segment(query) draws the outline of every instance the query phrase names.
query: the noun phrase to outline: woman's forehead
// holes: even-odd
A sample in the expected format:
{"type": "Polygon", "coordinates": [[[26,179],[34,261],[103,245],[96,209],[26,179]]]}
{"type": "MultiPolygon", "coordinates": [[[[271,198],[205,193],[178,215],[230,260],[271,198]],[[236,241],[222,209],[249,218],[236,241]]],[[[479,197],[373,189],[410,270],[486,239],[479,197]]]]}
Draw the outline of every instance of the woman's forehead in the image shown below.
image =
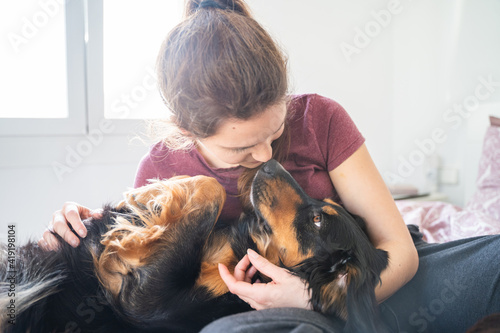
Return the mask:
{"type": "Polygon", "coordinates": [[[269,107],[262,113],[246,120],[236,119],[228,119],[223,122],[216,133],[212,138],[220,145],[227,147],[242,147],[251,146],[260,142],[270,136],[271,136],[280,130],[286,118],[286,103],[280,103],[280,104],[269,107]]]}

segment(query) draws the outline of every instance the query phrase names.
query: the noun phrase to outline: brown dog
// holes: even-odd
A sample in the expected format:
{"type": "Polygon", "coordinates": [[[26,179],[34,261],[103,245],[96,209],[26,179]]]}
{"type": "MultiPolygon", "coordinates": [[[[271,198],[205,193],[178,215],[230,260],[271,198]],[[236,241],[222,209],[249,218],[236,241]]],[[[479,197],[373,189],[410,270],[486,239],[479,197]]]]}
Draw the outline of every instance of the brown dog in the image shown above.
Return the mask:
{"type": "MultiPolygon", "coordinates": [[[[225,199],[224,188],[213,179],[205,176],[177,177],[163,181],[154,181],[149,185],[127,192],[123,201],[114,206],[104,206],[103,218],[86,220],[88,235],[76,249],[63,242],[59,252],[45,252],[32,242],[20,248],[16,266],[15,315],[10,322],[2,322],[1,330],[7,332],[49,332],[60,331],[111,332],[154,332],[197,331],[212,320],[229,314],[251,310],[243,301],[230,293],[218,273],[217,264],[223,262],[231,271],[250,247],[272,262],[285,268],[308,282],[312,295],[311,301],[315,310],[347,320],[346,330],[358,332],[375,332],[381,328],[377,318],[374,289],[378,282],[380,273],[387,265],[387,253],[373,248],[365,233],[363,221],[352,216],[340,206],[329,200],[319,201],[308,197],[289,174],[276,161],[272,160],[263,165],[253,180],[251,199],[254,208],[232,223],[216,223],[225,199]]],[[[0,307],[5,308],[9,301],[7,289],[2,284],[0,307]]],[[[6,266],[2,257],[0,276],[5,279],[13,269],[6,266]]]]}

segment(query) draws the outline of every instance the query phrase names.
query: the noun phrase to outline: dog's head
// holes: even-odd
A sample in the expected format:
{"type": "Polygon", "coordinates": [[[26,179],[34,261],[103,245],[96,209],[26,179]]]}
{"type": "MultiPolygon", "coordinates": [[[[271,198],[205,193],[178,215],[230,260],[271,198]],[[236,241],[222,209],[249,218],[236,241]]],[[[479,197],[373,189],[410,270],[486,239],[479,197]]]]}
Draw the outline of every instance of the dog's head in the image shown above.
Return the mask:
{"type": "Polygon", "coordinates": [[[161,181],[157,180],[148,185],[127,192],[123,201],[108,212],[114,219],[108,232],[103,235],[100,248],[93,253],[96,273],[107,293],[107,298],[126,316],[151,323],[163,321],[165,313],[174,313],[173,309],[191,297],[190,293],[200,272],[200,263],[204,246],[215,225],[225,200],[225,190],[215,179],[203,176],[189,177],[180,176],[161,181]]]}
{"type": "Polygon", "coordinates": [[[325,313],[334,313],[344,318],[365,315],[364,311],[369,311],[377,305],[374,296],[374,289],[379,280],[380,273],[387,266],[387,255],[385,251],[375,249],[367,237],[363,220],[350,214],[341,206],[329,199],[317,200],[309,197],[285,169],[276,160],[270,160],[262,166],[256,175],[252,184],[251,201],[263,229],[270,230],[266,234],[267,240],[262,237],[254,239],[260,252],[273,262],[280,263],[308,282],[312,292],[312,304],[315,310],[325,313]],[[358,303],[365,303],[369,306],[363,307],[358,303]]]}

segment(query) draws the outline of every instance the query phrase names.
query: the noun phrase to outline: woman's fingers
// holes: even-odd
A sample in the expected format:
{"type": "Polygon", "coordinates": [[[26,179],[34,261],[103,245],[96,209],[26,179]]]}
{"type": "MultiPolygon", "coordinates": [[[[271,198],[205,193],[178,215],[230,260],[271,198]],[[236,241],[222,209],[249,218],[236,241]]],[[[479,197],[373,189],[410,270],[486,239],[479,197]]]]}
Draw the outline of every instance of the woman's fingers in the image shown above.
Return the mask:
{"type": "Polygon", "coordinates": [[[223,280],[227,286],[230,292],[239,296],[247,297],[251,295],[252,288],[252,284],[248,283],[243,279],[237,279],[242,277],[241,276],[235,277],[239,274],[236,274],[236,269],[234,275],[230,273],[227,267],[223,264],[219,263],[218,267],[220,275],[223,280]]]}
{"type": "Polygon", "coordinates": [[[70,224],[75,231],[83,238],[87,235],[87,231],[81,219],[86,219],[92,217],[92,211],[88,208],[77,204],[72,202],[64,204],[62,211],[66,221],[70,224]]]}
{"type": "MultiPolygon", "coordinates": [[[[70,230],[68,223],[65,216],[64,216],[62,211],[57,211],[59,212],[54,213],[52,222],[49,227],[49,231],[52,231],[57,234],[73,247],[77,247],[79,244],[79,240],[77,236],[70,230]]],[[[44,237],[47,242],[50,240],[44,237]]],[[[52,234],[51,236],[55,238],[52,234]]],[[[56,241],[57,243],[57,238],[56,241]]]]}
{"type": "Polygon", "coordinates": [[[61,210],[55,212],[47,230],[44,233],[42,238],[39,242],[39,244],[42,248],[50,250],[57,250],[60,245],[58,239],[51,233],[53,232],[59,235],[66,242],[76,248],[80,242],[76,234],[71,231],[70,226],[75,230],[78,235],[83,238],[87,236],[87,230],[81,219],[86,219],[91,217],[96,218],[102,217],[102,210],[98,210],[94,211],[86,207],[73,202],[66,202],[61,210]]]}
{"type": "Polygon", "coordinates": [[[287,270],[275,265],[254,251],[249,249],[246,256],[238,263],[233,274],[223,264],[219,264],[219,272],[221,277],[227,286],[230,292],[236,295],[246,302],[253,308],[257,310],[274,307],[298,307],[311,309],[309,290],[307,284],[298,277],[293,275],[287,270]],[[268,283],[250,282],[257,271],[269,277],[273,280],[268,283]]]}
{"type": "Polygon", "coordinates": [[[287,277],[290,274],[285,270],[273,264],[253,250],[249,248],[247,251],[249,260],[250,262],[256,270],[269,277],[274,281],[277,281],[287,277]]]}
{"type": "Polygon", "coordinates": [[[235,267],[234,273],[234,277],[239,281],[244,281],[250,283],[251,283],[254,276],[258,270],[253,266],[251,264],[249,258],[248,260],[248,255],[245,255],[238,263],[235,267]]]}
{"type": "Polygon", "coordinates": [[[263,308],[254,300],[254,296],[263,292],[259,288],[261,284],[252,284],[243,280],[239,280],[232,274],[229,271],[225,265],[219,263],[219,272],[221,277],[227,286],[230,292],[236,295],[248,304],[255,309],[259,309],[263,308]]]}
{"type": "Polygon", "coordinates": [[[245,255],[238,263],[235,267],[234,272],[234,278],[239,281],[246,281],[247,270],[248,268],[251,264],[249,260],[247,255],[245,255]]]}
{"type": "MultiPolygon", "coordinates": [[[[258,271],[255,266],[250,266],[246,272],[245,281],[251,283],[253,278],[258,271]]],[[[260,280],[258,280],[254,282],[260,282],[260,280]]]]}
{"type": "Polygon", "coordinates": [[[43,238],[39,240],[38,244],[45,250],[55,251],[59,249],[60,245],[59,241],[56,238],[51,232],[51,231],[47,229],[43,234],[43,238]]]}
{"type": "Polygon", "coordinates": [[[266,284],[264,283],[251,283],[251,280],[257,271],[262,273],[269,277],[274,281],[278,281],[289,276],[289,272],[271,263],[266,259],[250,249],[246,252],[249,254],[244,256],[236,266],[234,271],[234,275],[230,273],[226,266],[222,264],[219,264],[219,272],[221,277],[229,289],[229,291],[241,297],[245,297],[250,298],[257,293],[262,293],[266,284]],[[250,264],[254,265],[249,270],[248,267],[250,264]]]}

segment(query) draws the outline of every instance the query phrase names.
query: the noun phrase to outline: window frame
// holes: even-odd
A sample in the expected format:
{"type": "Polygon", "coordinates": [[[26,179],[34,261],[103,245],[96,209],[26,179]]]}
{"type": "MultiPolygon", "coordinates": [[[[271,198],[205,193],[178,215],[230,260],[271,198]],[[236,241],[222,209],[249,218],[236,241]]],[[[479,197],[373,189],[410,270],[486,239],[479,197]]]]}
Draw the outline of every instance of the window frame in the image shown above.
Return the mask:
{"type": "Polygon", "coordinates": [[[86,73],[85,19],[84,0],[64,1],[66,38],[67,78],[67,95],[68,118],[4,118],[0,119],[0,137],[39,136],[53,136],[83,134],[88,133],[87,116],[86,73]]]}

